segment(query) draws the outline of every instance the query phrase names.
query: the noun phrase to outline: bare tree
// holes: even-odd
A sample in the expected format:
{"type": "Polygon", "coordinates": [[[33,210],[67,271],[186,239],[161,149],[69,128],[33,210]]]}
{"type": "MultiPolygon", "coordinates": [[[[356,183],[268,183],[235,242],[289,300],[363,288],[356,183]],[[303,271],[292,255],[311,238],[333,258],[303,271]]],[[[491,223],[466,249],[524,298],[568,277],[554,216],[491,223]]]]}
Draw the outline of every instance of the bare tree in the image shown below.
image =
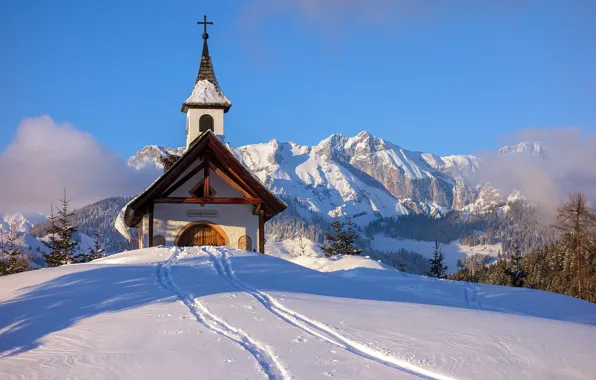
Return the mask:
{"type": "Polygon", "coordinates": [[[306,255],[307,240],[304,238],[304,234],[302,232],[299,236],[298,241],[298,246],[300,250],[298,254],[303,256],[306,255]]]}
{"type": "Polygon", "coordinates": [[[566,257],[564,269],[567,274],[574,278],[572,292],[580,298],[584,298],[585,285],[588,280],[587,261],[587,256],[589,247],[588,243],[596,231],[596,215],[588,206],[586,196],[582,193],[571,193],[567,202],[561,204],[558,208],[557,220],[554,226],[557,230],[561,232],[564,240],[568,247],[569,253],[566,257]]]}

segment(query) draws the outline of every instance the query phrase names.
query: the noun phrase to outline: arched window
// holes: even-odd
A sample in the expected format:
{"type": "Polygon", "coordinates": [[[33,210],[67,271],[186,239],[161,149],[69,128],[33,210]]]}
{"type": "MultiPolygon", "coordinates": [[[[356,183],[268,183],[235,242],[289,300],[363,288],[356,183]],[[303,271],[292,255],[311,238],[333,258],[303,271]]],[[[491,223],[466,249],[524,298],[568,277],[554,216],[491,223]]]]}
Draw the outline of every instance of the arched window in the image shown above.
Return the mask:
{"type": "Polygon", "coordinates": [[[160,235],[157,235],[153,237],[153,245],[154,247],[161,246],[165,245],[165,240],[164,236],[160,235]]]}
{"type": "Polygon", "coordinates": [[[249,236],[245,235],[239,238],[238,244],[238,248],[242,250],[251,251],[252,249],[252,240],[249,236]]]}
{"type": "Polygon", "coordinates": [[[208,130],[214,131],[214,121],[213,117],[207,114],[200,116],[199,123],[199,131],[202,133],[207,131],[208,130]]]}

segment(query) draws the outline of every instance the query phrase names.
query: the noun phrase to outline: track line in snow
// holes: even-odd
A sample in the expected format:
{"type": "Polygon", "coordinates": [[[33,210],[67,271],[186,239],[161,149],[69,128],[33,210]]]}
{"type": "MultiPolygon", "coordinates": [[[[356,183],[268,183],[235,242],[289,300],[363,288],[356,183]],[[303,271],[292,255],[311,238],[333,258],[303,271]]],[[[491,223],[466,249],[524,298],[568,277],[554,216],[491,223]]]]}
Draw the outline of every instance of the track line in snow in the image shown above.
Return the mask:
{"type": "Polygon", "coordinates": [[[288,323],[335,346],[357,355],[423,379],[432,380],[454,380],[453,378],[422,368],[351,339],[339,333],[322,322],[309,317],[285,306],[270,295],[249,285],[236,277],[230,260],[225,251],[221,249],[208,247],[200,249],[209,255],[218,273],[225,279],[240,290],[251,295],[272,313],[288,323]]]}
{"type": "Polygon", "coordinates": [[[176,264],[182,256],[188,252],[175,248],[173,253],[169,259],[156,265],[156,276],[161,286],[175,294],[185,305],[197,321],[213,332],[223,336],[237,343],[249,352],[257,361],[268,379],[273,380],[290,380],[293,378],[269,348],[256,341],[240,329],[233,327],[222,318],[212,312],[201,302],[191,294],[182,290],[173,282],[169,272],[171,266],[176,264]]]}

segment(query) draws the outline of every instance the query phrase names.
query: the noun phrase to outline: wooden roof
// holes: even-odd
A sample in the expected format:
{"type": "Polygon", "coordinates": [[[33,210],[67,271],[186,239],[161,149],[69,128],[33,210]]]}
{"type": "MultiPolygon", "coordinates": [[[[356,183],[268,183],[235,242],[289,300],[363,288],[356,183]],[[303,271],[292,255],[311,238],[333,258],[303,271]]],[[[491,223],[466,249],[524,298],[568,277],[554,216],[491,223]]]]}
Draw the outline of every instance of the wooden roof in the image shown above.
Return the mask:
{"type": "Polygon", "coordinates": [[[170,187],[175,184],[184,172],[200,159],[208,155],[217,169],[222,171],[225,175],[243,189],[251,198],[257,198],[261,200],[261,206],[264,212],[266,221],[286,209],[287,205],[280,200],[261,183],[232,153],[212,131],[208,130],[199,136],[179,159],[159,178],[148,188],[129,203],[126,207],[124,218],[127,227],[136,227],[153,204],[155,199],[163,197],[170,187]]]}
{"type": "MultiPolygon", "coordinates": [[[[221,95],[225,97],[220,87],[215,75],[213,66],[208,47],[207,39],[204,39],[203,47],[200,65],[196,80],[194,85],[200,81],[205,80],[210,82],[214,85],[216,89],[221,95]]],[[[191,104],[185,102],[182,106],[181,111],[185,113],[188,108],[222,108],[226,114],[231,107],[231,103],[223,105],[219,104],[201,104],[203,105],[191,104]]]]}

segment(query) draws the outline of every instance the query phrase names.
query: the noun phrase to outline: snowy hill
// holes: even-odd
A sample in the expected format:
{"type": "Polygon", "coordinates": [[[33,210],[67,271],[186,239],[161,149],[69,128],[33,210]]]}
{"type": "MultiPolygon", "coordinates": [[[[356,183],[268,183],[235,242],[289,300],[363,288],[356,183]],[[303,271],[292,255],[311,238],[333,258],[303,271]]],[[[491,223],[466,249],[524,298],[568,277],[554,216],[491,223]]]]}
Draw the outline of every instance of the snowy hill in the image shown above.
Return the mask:
{"type": "Polygon", "coordinates": [[[323,273],[275,257],[221,248],[155,248],[123,253],[89,263],[34,271],[0,278],[0,378],[171,379],[324,379],[329,377],[351,379],[592,379],[596,366],[593,356],[596,345],[596,304],[542,291],[444,281],[408,275],[379,266],[373,267],[351,263],[347,267],[335,262],[339,270],[323,273]]]}

